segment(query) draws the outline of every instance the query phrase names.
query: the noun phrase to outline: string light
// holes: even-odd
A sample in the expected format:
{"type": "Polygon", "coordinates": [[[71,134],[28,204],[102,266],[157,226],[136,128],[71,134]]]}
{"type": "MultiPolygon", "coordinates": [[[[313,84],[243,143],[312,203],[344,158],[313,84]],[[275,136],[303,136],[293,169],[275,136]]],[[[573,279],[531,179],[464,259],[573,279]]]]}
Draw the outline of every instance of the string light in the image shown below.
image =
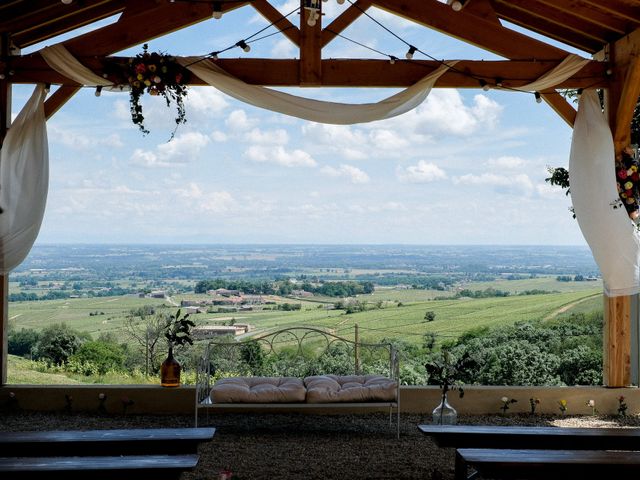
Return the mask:
{"type": "Polygon", "coordinates": [[[214,2],[213,5],[213,10],[212,17],[215,19],[221,19],[223,14],[222,13],[221,6],[219,2],[214,2]]]}
{"type": "Polygon", "coordinates": [[[240,40],[240,41],[236,43],[236,46],[242,48],[244,52],[250,52],[251,48],[244,40],[240,40]]]}
{"type": "Polygon", "coordinates": [[[542,98],[540,93],[536,91],[534,94],[536,102],[538,103],[542,103],[542,98]]]}
{"type": "Polygon", "coordinates": [[[417,50],[417,48],[411,45],[410,45],[409,49],[406,54],[405,57],[410,60],[413,59],[414,55],[417,50]]]}
{"type": "Polygon", "coordinates": [[[99,86],[96,87],[95,94],[96,97],[100,97],[101,95],[102,89],[103,87],[99,85],[99,86]]]}

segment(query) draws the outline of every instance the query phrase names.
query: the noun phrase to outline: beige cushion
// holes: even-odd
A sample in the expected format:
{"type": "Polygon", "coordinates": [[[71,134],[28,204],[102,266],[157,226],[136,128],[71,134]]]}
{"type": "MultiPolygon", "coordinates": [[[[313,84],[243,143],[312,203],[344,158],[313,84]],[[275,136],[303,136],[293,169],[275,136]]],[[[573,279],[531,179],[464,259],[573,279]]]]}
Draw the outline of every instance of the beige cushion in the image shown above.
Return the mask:
{"type": "Polygon", "coordinates": [[[397,382],[380,375],[352,376],[345,376],[326,375],[306,377],[303,381],[307,389],[306,403],[356,402],[396,401],[397,382]]]}
{"type": "Polygon", "coordinates": [[[304,402],[306,390],[301,379],[289,377],[238,377],[221,379],[216,382],[212,388],[210,396],[213,403],[285,403],[304,402]]]}

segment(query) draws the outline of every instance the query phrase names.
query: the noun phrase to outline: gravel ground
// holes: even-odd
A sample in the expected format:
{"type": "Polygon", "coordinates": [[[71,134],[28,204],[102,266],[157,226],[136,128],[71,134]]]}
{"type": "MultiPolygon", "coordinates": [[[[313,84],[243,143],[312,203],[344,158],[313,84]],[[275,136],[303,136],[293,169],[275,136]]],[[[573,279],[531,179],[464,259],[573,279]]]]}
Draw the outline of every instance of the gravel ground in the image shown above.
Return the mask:
{"type": "MultiPolygon", "coordinates": [[[[452,449],[439,449],[430,439],[419,432],[415,426],[430,420],[426,415],[403,414],[401,422],[401,439],[395,439],[395,425],[390,428],[386,414],[352,415],[257,414],[227,413],[211,415],[209,424],[218,428],[213,441],[200,447],[201,458],[197,470],[183,475],[184,480],[217,480],[221,471],[227,469],[233,472],[233,478],[238,480],[285,479],[347,479],[351,480],[368,479],[453,479],[454,453],[452,449]]],[[[77,413],[65,414],[19,412],[0,415],[0,430],[10,431],[79,429],[140,428],[193,426],[192,416],[146,416],[108,417],[77,413]]],[[[459,423],[467,424],[518,425],[542,425],[596,427],[640,426],[640,416],[631,416],[620,419],[612,417],[564,417],[516,415],[496,416],[460,416],[459,423]]]]}

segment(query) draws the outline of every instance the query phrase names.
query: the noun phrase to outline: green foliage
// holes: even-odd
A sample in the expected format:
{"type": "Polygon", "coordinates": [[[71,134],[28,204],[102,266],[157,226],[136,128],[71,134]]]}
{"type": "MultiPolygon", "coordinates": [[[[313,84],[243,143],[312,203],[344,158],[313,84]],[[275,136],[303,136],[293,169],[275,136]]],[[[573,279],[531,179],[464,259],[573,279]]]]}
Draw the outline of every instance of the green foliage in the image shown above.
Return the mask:
{"type": "Polygon", "coordinates": [[[171,347],[176,346],[193,345],[193,340],[191,336],[190,328],[195,327],[195,323],[188,319],[190,315],[188,313],[181,317],[181,311],[179,308],[175,315],[168,316],[164,335],[171,347]]]}
{"type": "Polygon", "coordinates": [[[64,324],[55,324],[46,328],[42,331],[36,347],[36,358],[42,359],[56,365],[61,365],[67,362],[72,355],[78,350],[82,342],[81,338],[79,333],[73,330],[64,324]]]}
{"type": "Polygon", "coordinates": [[[84,373],[87,375],[97,374],[102,375],[106,374],[109,370],[118,371],[123,369],[125,358],[125,352],[122,346],[117,344],[98,340],[86,342],[81,346],[75,354],[71,356],[70,361],[79,364],[89,364],[93,366],[90,373],[84,373]]]}
{"type": "Polygon", "coordinates": [[[10,332],[8,336],[8,353],[11,354],[26,357],[31,355],[38,342],[40,336],[36,330],[22,328],[21,330],[10,332]]]}

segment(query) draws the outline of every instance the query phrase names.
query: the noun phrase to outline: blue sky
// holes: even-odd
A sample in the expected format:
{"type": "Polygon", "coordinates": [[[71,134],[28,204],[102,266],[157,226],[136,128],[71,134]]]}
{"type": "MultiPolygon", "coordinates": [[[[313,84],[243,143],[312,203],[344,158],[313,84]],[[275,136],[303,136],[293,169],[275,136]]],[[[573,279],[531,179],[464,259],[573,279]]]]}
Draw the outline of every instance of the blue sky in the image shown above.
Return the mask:
{"type": "MultiPolygon", "coordinates": [[[[425,103],[413,111],[390,120],[350,126],[322,125],[295,119],[240,103],[209,87],[191,88],[186,104],[188,123],[179,127],[174,140],[166,143],[173,129],[174,111],[167,109],[160,98],[144,97],[143,104],[150,134],[144,138],[130,120],[127,93],[106,93],[96,98],[93,89],[83,89],[48,122],[50,153],[50,192],[38,243],[377,243],[420,244],[529,244],[584,245],[583,238],[568,209],[571,201],[559,190],[545,185],[546,165],[567,166],[572,130],[545,104],[536,104],[532,95],[497,91],[434,89],[425,103]]],[[[197,55],[224,49],[268,24],[252,8],[246,7],[149,43],[150,50],[179,55],[197,55]]],[[[412,44],[436,58],[497,59],[494,55],[372,8],[369,13],[412,44]]],[[[402,59],[408,48],[364,17],[344,32],[345,36],[402,59]]],[[[292,93],[318,99],[356,103],[377,101],[397,91],[386,89],[286,89],[292,93]]],[[[252,44],[250,53],[235,48],[221,56],[291,58],[298,55],[292,44],[280,34],[252,44]]],[[[343,39],[336,39],[323,52],[324,58],[382,58],[343,39]]],[[[14,87],[14,115],[20,109],[33,87],[14,87]]],[[[346,7],[324,2],[326,22],[346,7]]],[[[283,13],[289,13],[297,2],[273,1],[283,13]]],[[[124,52],[133,55],[141,51],[138,47],[124,52]]]]}

